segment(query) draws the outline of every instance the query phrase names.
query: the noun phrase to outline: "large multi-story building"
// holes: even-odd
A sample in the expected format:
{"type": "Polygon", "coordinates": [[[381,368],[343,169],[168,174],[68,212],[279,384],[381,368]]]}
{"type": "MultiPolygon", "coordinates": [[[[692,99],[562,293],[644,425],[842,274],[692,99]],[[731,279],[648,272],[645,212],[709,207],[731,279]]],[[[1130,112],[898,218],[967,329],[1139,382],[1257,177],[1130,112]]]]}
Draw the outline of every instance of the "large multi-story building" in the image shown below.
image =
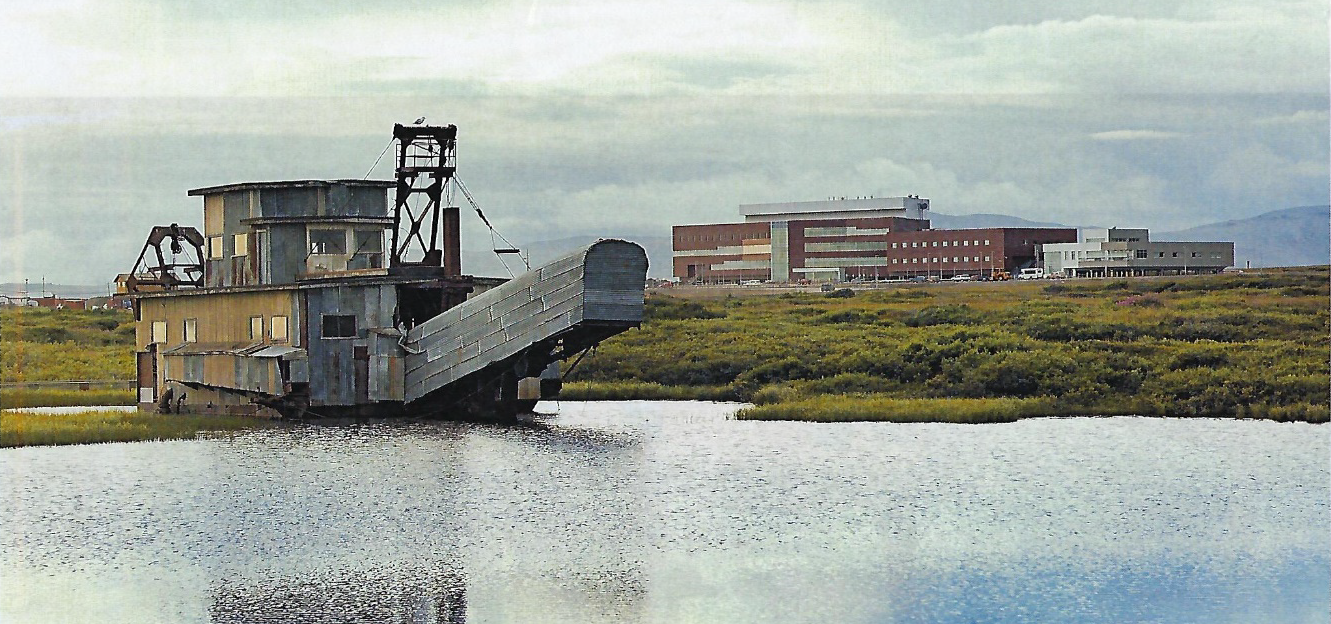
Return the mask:
{"type": "Polygon", "coordinates": [[[1234,242],[1151,242],[1148,229],[1104,228],[1083,230],[1080,240],[1074,243],[1044,244],[1042,250],[1046,274],[1067,277],[1117,277],[1217,273],[1234,264],[1234,242]]]}
{"type": "Polygon", "coordinates": [[[926,214],[930,200],[914,196],[903,197],[838,199],[822,201],[740,205],[743,223],[674,226],[673,231],[674,276],[682,281],[711,283],[756,280],[780,282],[907,278],[921,276],[946,278],[960,275],[989,276],[1036,265],[1039,244],[1077,241],[1075,228],[994,228],[951,230],[932,230],[926,214]]]}

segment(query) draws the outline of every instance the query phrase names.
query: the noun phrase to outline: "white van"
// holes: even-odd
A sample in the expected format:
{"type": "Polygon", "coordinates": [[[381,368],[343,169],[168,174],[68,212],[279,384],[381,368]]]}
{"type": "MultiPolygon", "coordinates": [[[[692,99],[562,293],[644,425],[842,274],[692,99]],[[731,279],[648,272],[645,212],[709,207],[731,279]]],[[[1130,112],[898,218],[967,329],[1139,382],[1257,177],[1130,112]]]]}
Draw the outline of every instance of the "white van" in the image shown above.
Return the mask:
{"type": "Polygon", "coordinates": [[[1041,279],[1045,277],[1044,269],[1040,267],[1034,268],[1023,268],[1017,276],[1016,274],[1016,279],[1041,279]]]}

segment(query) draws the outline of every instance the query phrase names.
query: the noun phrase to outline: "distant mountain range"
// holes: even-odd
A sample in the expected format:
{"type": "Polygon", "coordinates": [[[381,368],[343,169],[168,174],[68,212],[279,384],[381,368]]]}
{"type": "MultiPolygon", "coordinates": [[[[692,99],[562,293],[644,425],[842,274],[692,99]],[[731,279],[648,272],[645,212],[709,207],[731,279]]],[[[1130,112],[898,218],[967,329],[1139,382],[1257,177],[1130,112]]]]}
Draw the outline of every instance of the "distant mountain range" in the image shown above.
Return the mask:
{"type": "Polygon", "coordinates": [[[1051,222],[1039,222],[1001,214],[980,213],[963,215],[948,215],[930,211],[928,215],[931,227],[935,229],[970,229],[993,228],[1062,228],[1081,227],[1088,228],[1097,226],[1072,226],[1051,222]]]}
{"type": "MultiPolygon", "coordinates": [[[[1331,262],[1331,206],[1304,206],[1272,211],[1248,218],[1208,224],[1177,231],[1151,232],[1152,241],[1202,241],[1235,242],[1236,267],[1259,267],[1325,265],[1331,262]]],[[[989,214],[950,215],[931,213],[931,225],[938,229],[967,229],[997,227],[1076,227],[1080,229],[1103,227],[1091,225],[1071,226],[1057,223],[1032,221],[1007,215],[989,214]]]]}
{"type": "Polygon", "coordinates": [[[1325,265],[1331,262],[1331,206],[1303,206],[1264,213],[1250,218],[1209,224],[1172,232],[1152,233],[1152,239],[1167,241],[1231,241],[1235,243],[1235,263],[1237,267],[1257,267],[1325,265]]]}

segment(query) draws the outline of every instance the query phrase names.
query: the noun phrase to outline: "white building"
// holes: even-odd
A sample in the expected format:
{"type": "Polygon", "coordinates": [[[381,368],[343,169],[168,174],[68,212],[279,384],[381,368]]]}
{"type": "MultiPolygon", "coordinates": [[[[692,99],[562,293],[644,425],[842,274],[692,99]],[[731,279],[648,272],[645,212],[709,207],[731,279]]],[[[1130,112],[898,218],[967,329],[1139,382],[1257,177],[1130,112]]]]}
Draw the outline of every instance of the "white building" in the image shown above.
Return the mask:
{"type": "Polygon", "coordinates": [[[1069,277],[1116,277],[1218,273],[1234,264],[1234,242],[1152,242],[1146,229],[1108,228],[1081,230],[1078,243],[1048,243],[1041,246],[1041,256],[1047,275],[1069,277]]]}

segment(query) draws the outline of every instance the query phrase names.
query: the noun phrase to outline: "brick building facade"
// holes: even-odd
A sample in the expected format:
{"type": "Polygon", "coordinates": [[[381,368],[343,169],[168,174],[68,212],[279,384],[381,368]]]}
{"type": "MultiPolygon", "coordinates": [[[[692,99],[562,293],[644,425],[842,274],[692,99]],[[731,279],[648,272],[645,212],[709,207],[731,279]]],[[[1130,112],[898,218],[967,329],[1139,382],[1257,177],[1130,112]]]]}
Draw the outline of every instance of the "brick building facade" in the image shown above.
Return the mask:
{"type": "Polygon", "coordinates": [[[673,227],[674,277],[687,282],[719,283],[758,280],[780,282],[897,279],[925,276],[948,278],[958,275],[989,276],[999,272],[1011,273],[1036,264],[1039,245],[1077,241],[1077,231],[1070,228],[996,228],[953,230],[932,230],[925,215],[929,201],[915,196],[741,206],[746,222],[733,224],[687,225],[673,227]]]}

